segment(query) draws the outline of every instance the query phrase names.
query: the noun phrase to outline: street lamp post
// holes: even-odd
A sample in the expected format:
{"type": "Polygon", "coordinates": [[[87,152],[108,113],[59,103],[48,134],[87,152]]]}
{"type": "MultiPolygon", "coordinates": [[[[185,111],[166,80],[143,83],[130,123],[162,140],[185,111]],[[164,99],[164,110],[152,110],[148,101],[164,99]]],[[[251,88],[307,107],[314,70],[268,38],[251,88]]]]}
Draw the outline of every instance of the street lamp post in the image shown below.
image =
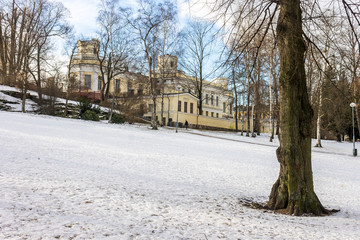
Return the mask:
{"type": "Polygon", "coordinates": [[[350,106],[352,109],[352,116],[353,132],[353,156],[357,156],[357,149],[355,147],[355,135],[354,120],[354,108],[356,105],[356,104],[352,102],[350,105],[350,106]]]}
{"type": "Polygon", "coordinates": [[[178,101],[177,110],[177,114],[176,127],[176,134],[178,131],[178,119],[179,105],[179,91],[178,93],[178,101]]]}

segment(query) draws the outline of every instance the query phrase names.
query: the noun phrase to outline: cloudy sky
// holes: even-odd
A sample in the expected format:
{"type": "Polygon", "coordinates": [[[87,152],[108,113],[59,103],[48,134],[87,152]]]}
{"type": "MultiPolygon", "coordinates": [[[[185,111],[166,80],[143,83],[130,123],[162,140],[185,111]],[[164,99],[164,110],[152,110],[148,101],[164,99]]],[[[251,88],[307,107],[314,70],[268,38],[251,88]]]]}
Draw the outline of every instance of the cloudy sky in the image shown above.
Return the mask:
{"type": "Polygon", "coordinates": [[[70,18],[69,20],[74,27],[74,29],[77,35],[81,35],[85,37],[89,37],[93,36],[96,31],[96,20],[98,9],[99,3],[100,5],[100,0],[61,0],[65,7],[69,9],[70,13],[70,18]]]}
{"type": "MultiPolygon", "coordinates": [[[[99,7],[101,0],[61,0],[65,7],[69,9],[70,13],[70,21],[74,28],[76,34],[82,37],[89,38],[94,37],[97,27],[96,19],[99,7]]],[[[195,6],[189,2],[185,2],[185,0],[178,0],[179,12],[179,18],[183,21],[190,16],[199,16],[204,13],[200,8],[195,6]],[[190,14],[189,11],[190,5],[192,10],[190,14]]],[[[136,0],[119,0],[122,6],[130,6],[135,5],[136,0]]]]}
{"type": "MultiPolygon", "coordinates": [[[[70,15],[68,19],[70,23],[74,28],[74,33],[77,38],[84,39],[90,39],[96,37],[96,32],[98,27],[96,19],[97,18],[99,7],[100,9],[101,0],[61,0],[61,1],[64,5],[69,11],[70,15]]],[[[191,2],[199,2],[199,0],[177,0],[178,4],[178,13],[179,21],[183,23],[190,17],[200,17],[206,15],[204,12],[204,6],[200,7],[197,5],[195,5],[191,2]]],[[[68,62],[68,57],[64,49],[65,39],[57,39],[56,41],[57,49],[54,58],[55,61],[68,62]]],[[[126,7],[130,7],[136,5],[136,0],[119,0],[121,6],[126,7]]],[[[55,1],[60,1],[60,0],[54,0],[55,1]]]]}

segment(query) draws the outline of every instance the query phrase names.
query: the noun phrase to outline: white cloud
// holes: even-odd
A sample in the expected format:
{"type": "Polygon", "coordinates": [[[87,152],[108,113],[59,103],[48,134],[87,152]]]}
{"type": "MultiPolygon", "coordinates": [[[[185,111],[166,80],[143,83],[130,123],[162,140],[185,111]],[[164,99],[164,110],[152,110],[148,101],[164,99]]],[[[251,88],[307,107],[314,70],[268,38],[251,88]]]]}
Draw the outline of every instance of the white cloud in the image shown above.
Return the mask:
{"type": "Polygon", "coordinates": [[[96,20],[100,3],[100,0],[62,0],[63,5],[70,10],[71,16],[69,20],[74,27],[74,29],[77,35],[81,35],[88,38],[92,37],[96,34],[97,24],[96,20]]]}

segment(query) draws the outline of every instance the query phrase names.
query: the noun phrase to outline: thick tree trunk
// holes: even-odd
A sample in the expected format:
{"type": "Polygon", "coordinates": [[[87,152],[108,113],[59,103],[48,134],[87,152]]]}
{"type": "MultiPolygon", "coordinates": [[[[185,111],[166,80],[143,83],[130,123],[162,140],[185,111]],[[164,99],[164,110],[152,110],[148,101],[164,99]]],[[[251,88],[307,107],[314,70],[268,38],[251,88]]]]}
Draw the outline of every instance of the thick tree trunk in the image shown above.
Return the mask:
{"type": "Polygon", "coordinates": [[[312,213],[316,215],[321,215],[329,212],[322,205],[319,200],[314,191],[311,161],[311,125],[313,114],[309,101],[307,92],[304,59],[305,45],[302,36],[302,25],[300,5],[300,0],[280,0],[280,11],[277,28],[278,45],[280,57],[280,146],[277,150],[277,155],[280,166],[279,178],[273,186],[270,195],[268,205],[269,209],[279,210],[287,214],[301,215],[305,213],[312,213]]]}
{"type": "Polygon", "coordinates": [[[199,116],[202,115],[203,102],[202,99],[203,95],[202,94],[202,88],[199,88],[198,93],[199,91],[198,96],[198,109],[196,121],[196,128],[198,128],[199,116]]]}
{"type": "Polygon", "coordinates": [[[114,89],[113,93],[111,106],[109,118],[108,122],[111,123],[112,121],[113,114],[115,102],[115,83],[114,85],[114,89]]]}
{"type": "Polygon", "coordinates": [[[153,130],[157,130],[158,129],[157,125],[156,114],[156,95],[152,97],[153,105],[152,119],[151,123],[152,121],[152,128],[153,130]]]}
{"type": "MultiPolygon", "coordinates": [[[[149,70],[148,75],[149,73],[149,79],[151,91],[151,96],[153,104],[152,117],[151,121],[151,125],[153,130],[158,130],[157,124],[156,113],[156,103],[157,94],[156,90],[157,88],[156,86],[157,80],[152,77],[151,69],[152,65],[152,61],[150,57],[148,57],[148,64],[149,70]]],[[[153,72],[155,72],[154,70],[153,72]]]]}

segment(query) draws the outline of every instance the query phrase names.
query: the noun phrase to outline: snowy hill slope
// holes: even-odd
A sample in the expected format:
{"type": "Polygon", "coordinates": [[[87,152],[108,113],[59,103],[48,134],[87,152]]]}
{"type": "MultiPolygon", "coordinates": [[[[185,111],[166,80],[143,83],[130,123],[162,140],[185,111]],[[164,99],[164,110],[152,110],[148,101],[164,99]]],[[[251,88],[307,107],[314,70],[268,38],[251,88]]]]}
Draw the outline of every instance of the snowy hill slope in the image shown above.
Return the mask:
{"type": "Polygon", "coordinates": [[[265,137],[249,139],[236,134],[201,132],[212,137],[191,134],[200,132],[191,130],[187,132],[182,130],[178,133],[168,129],[154,131],[140,125],[119,125],[0,111],[0,239],[209,239],[358,239],[360,235],[360,158],[351,157],[351,144],[345,143],[325,142],[325,153],[313,152],[313,166],[315,190],[325,207],[340,209],[339,213],[324,217],[291,217],[247,208],[239,204],[239,199],[249,199],[265,202],[280,170],[275,155],[276,143],[271,146],[252,144],[238,141],[249,141],[267,144],[265,137]],[[213,137],[233,139],[233,141],[213,137]],[[326,153],[327,150],[338,154],[326,153]]]}

